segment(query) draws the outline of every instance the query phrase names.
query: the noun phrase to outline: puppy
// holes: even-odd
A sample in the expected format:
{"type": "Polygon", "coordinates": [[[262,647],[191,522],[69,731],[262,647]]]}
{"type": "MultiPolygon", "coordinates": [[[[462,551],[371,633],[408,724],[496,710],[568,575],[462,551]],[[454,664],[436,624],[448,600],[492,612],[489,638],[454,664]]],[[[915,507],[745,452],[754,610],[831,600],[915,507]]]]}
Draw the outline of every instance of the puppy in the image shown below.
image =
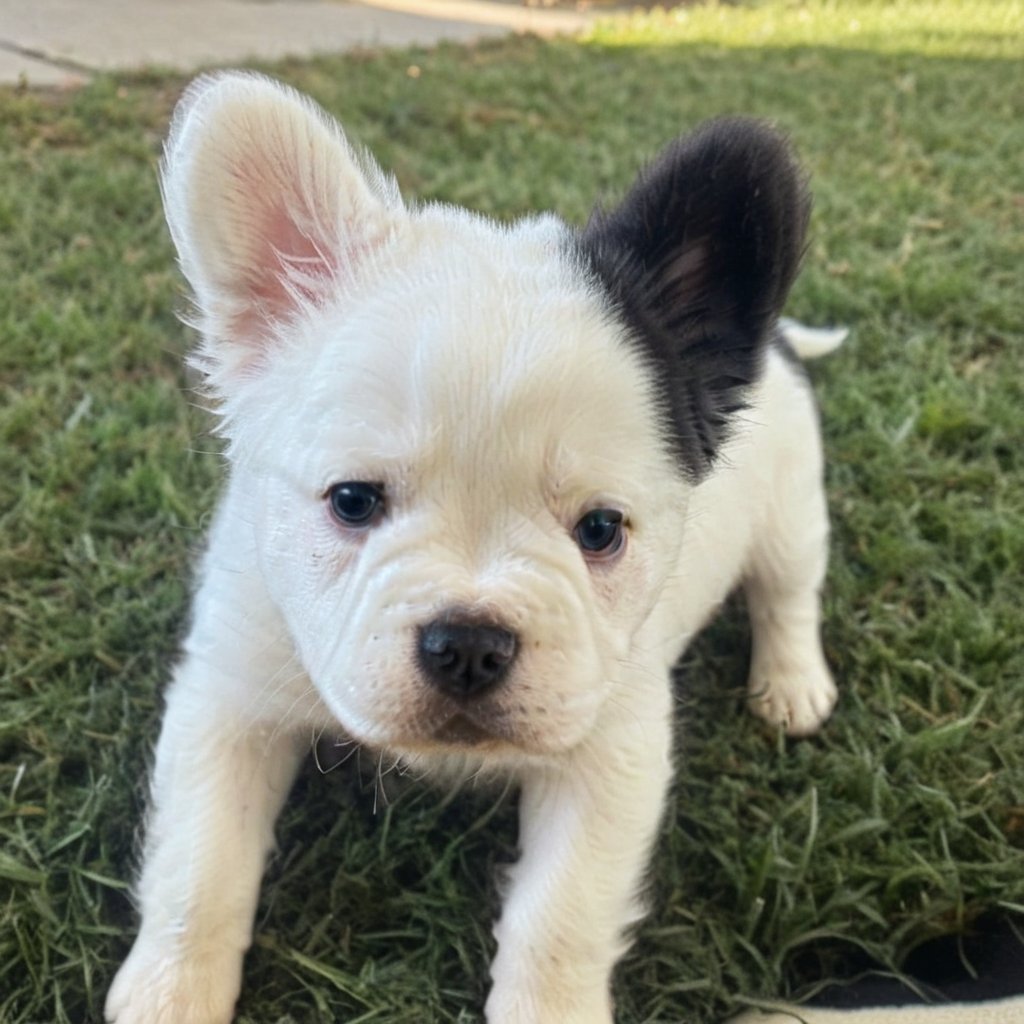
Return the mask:
{"type": "MultiPolygon", "coordinates": [[[[490,1024],[611,1024],[610,974],[642,912],[641,886],[672,771],[671,668],[683,649],[737,582],[744,585],[753,625],[750,708],[795,736],[816,730],[837,699],[819,640],[819,593],[826,567],[827,520],[814,398],[776,322],[804,250],[809,203],[804,180],[783,142],[759,122],[720,119],[671,144],[615,208],[596,212],[582,231],[546,215],[504,226],[448,205],[405,206],[393,181],[347,143],[339,127],[305,98],[260,76],[233,73],[198,79],[180,101],[167,146],[162,181],[167,220],[195,300],[199,365],[219,411],[231,471],[202,566],[190,630],[169,691],[152,780],[152,808],[138,893],[142,927],[106,1001],[106,1019],[117,1024],[226,1024],[232,1017],[274,821],[312,734],[325,728],[429,770],[512,773],[520,786],[520,853],[500,916],[486,1017],[490,1024]]],[[[841,336],[791,331],[797,349],[832,348],[841,336]]]]}

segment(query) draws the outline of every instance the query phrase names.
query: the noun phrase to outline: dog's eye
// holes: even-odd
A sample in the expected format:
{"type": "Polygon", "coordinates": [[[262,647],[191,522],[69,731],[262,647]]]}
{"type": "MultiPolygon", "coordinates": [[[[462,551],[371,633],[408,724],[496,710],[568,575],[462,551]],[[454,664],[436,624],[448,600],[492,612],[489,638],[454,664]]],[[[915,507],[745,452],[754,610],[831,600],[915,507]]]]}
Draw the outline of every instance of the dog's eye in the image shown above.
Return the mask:
{"type": "Polygon", "coordinates": [[[374,484],[358,481],[346,481],[332,486],[328,493],[331,510],[335,518],[345,526],[360,527],[369,525],[376,520],[383,511],[384,499],[382,488],[374,484]]]}
{"type": "Polygon", "coordinates": [[[612,509],[596,509],[581,517],[574,530],[575,539],[585,555],[590,557],[609,558],[620,551],[624,542],[623,517],[622,512],[612,509]]]}

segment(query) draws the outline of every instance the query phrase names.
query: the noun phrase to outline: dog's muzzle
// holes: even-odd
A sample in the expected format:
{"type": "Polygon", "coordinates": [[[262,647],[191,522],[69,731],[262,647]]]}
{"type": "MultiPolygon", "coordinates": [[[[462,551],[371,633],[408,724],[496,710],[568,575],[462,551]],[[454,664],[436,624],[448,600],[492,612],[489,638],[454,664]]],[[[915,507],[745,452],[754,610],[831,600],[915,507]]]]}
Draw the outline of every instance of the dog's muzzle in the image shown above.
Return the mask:
{"type": "Polygon", "coordinates": [[[479,696],[495,688],[506,676],[516,657],[519,645],[517,635],[500,626],[471,619],[443,616],[420,628],[418,652],[421,667],[425,678],[447,696],[461,701],[479,696]]]}

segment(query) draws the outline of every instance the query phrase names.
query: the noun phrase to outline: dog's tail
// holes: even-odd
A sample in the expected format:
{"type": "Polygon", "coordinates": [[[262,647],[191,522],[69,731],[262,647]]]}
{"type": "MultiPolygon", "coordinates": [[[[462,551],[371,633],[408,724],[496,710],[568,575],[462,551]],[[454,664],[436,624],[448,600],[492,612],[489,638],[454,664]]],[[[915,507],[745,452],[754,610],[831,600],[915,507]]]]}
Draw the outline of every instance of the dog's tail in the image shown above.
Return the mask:
{"type": "Polygon", "coordinates": [[[814,359],[828,354],[838,348],[845,340],[850,332],[846,327],[829,328],[810,328],[792,319],[783,317],[779,321],[779,328],[785,341],[789,344],[799,358],[803,360],[814,359]]]}

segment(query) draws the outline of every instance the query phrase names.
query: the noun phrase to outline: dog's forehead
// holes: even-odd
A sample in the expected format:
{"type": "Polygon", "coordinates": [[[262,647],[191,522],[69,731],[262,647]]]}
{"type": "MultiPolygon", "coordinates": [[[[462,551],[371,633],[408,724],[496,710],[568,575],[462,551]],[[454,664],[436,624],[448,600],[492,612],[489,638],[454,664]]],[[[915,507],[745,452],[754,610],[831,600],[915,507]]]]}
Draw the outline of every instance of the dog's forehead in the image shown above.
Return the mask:
{"type": "Polygon", "coordinates": [[[385,271],[331,347],[341,418],[369,443],[424,462],[430,453],[452,467],[462,461],[477,474],[508,466],[518,456],[527,463],[557,460],[557,472],[569,479],[576,472],[629,476],[661,457],[663,445],[649,372],[608,310],[606,298],[575,257],[568,229],[551,217],[503,227],[443,209],[423,215],[400,252],[393,272],[385,271]]]}

